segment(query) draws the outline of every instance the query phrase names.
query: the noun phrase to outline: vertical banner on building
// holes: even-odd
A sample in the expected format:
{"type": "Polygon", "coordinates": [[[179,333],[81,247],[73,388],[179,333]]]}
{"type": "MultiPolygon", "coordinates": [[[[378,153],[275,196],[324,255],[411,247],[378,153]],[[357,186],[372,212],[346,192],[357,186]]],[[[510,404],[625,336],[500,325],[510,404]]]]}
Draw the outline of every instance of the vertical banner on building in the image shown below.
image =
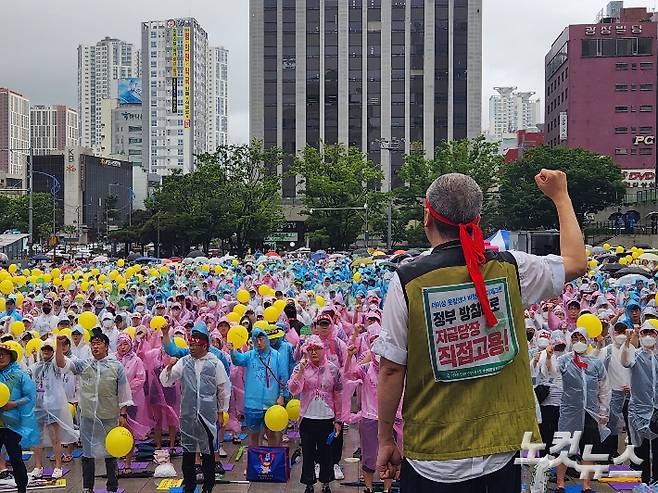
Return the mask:
{"type": "Polygon", "coordinates": [[[174,27],[171,29],[172,57],[172,85],[171,89],[172,91],[172,103],[171,110],[173,114],[176,114],[178,110],[177,107],[177,103],[178,69],[178,31],[174,23],[174,27]]]}
{"type": "Polygon", "coordinates": [[[559,137],[560,141],[566,141],[568,136],[568,123],[567,112],[560,112],[559,117],[559,137]]]}
{"type": "Polygon", "coordinates": [[[191,100],[190,96],[191,92],[190,84],[191,80],[190,67],[191,48],[190,50],[191,42],[190,38],[191,34],[191,30],[190,27],[185,27],[184,29],[183,72],[184,81],[183,86],[183,95],[184,99],[183,104],[183,122],[184,128],[190,128],[191,114],[191,100]]]}

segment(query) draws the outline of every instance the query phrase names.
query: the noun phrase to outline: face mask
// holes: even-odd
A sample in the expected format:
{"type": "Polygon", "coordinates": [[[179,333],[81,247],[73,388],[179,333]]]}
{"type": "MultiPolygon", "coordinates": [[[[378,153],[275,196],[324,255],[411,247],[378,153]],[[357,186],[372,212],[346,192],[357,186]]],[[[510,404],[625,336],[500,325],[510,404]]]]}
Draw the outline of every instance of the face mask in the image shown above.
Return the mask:
{"type": "Polygon", "coordinates": [[[104,320],[102,323],[104,328],[108,328],[108,329],[112,327],[114,322],[111,320],[104,320]]]}
{"type": "Polygon", "coordinates": [[[527,338],[528,342],[532,341],[532,340],[534,336],[534,332],[532,332],[528,331],[527,334],[527,338]]]}
{"type": "Polygon", "coordinates": [[[208,306],[211,308],[215,308],[217,306],[217,302],[213,300],[208,302],[208,306]]]}
{"type": "Polygon", "coordinates": [[[49,314],[51,312],[51,308],[49,307],[43,307],[42,311],[43,311],[44,314],[49,314]]]}
{"type": "Polygon", "coordinates": [[[651,348],[655,346],[656,342],[656,338],[652,336],[643,336],[640,338],[640,342],[643,347],[647,348],[651,348]]]}
{"type": "Polygon", "coordinates": [[[616,344],[621,345],[625,343],[627,339],[627,336],[624,334],[617,334],[619,335],[615,335],[613,339],[616,344]]]}
{"type": "Polygon", "coordinates": [[[544,349],[548,347],[550,341],[547,339],[543,337],[537,340],[537,346],[542,349],[544,349]]]}
{"type": "Polygon", "coordinates": [[[145,308],[143,305],[137,305],[136,307],[136,311],[140,313],[144,312],[145,308]]]}
{"type": "Polygon", "coordinates": [[[578,354],[583,354],[587,349],[587,344],[579,341],[579,342],[574,343],[572,346],[573,350],[578,354]]]}

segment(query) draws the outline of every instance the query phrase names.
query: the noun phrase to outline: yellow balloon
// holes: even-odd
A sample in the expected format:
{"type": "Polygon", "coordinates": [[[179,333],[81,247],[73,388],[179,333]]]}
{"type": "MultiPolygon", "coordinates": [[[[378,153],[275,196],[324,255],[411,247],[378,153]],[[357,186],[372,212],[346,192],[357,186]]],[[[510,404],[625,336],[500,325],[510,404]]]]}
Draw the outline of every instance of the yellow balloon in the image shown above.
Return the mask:
{"type": "Polygon", "coordinates": [[[134,440],[132,434],[128,429],[119,426],[112,429],[106,436],[105,445],[107,452],[112,456],[117,458],[126,456],[133,448],[134,444],[134,440]]]}
{"type": "Polygon", "coordinates": [[[263,318],[268,322],[273,323],[277,321],[279,317],[280,313],[280,312],[276,307],[272,306],[265,308],[264,312],[263,313],[263,318]]]}
{"type": "Polygon", "coordinates": [[[23,349],[21,345],[18,342],[14,341],[7,341],[5,344],[9,346],[14,350],[16,351],[17,355],[17,361],[21,360],[23,356],[23,349]]]}
{"type": "Polygon", "coordinates": [[[80,283],[80,290],[86,292],[89,288],[89,282],[85,281],[84,281],[80,283]]]}
{"type": "Polygon", "coordinates": [[[250,295],[248,291],[243,289],[237,292],[237,296],[236,297],[239,302],[244,304],[248,303],[250,299],[250,295]]]}
{"type": "Polygon", "coordinates": [[[31,273],[29,269],[28,270],[27,268],[22,270],[22,274],[27,277],[28,275],[29,277],[31,273]]]}
{"type": "Polygon", "coordinates": [[[8,295],[13,292],[14,288],[14,286],[11,280],[7,279],[6,279],[1,282],[0,283],[0,290],[3,294],[8,295]]]}
{"type": "Polygon", "coordinates": [[[284,300],[278,300],[274,302],[273,305],[279,312],[280,313],[282,312],[286,305],[286,301],[284,300]]]}
{"type": "Polygon", "coordinates": [[[264,285],[259,286],[258,291],[259,294],[264,297],[269,295],[270,289],[271,288],[267,285],[263,284],[264,285]]]}
{"type": "Polygon", "coordinates": [[[79,325],[85,329],[90,330],[96,326],[97,322],[97,316],[93,313],[89,311],[84,311],[79,315],[78,320],[79,325]]]}
{"type": "Polygon", "coordinates": [[[589,257],[591,253],[589,249],[586,248],[585,252],[587,257],[589,257]]]}
{"type": "Polygon", "coordinates": [[[625,257],[621,257],[623,258],[620,258],[618,262],[619,262],[619,264],[623,265],[627,265],[628,262],[627,261],[625,257]]]}
{"type": "Polygon", "coordinates": [[[12,263],[12,264],[9,265],[8,269],[10,273],[14,274],[18,269],[17,265],[12,263]]]}
{"type": "Polygon", "coordinates": [[[232,262],[233,267],[234,266],[238,266],[239,265],[239,261],[236,259],[235,258],[232,262]]]}
{"type": "Polygon", "coordinates": [[[10,398],[10,390],[8,386],[4,383],[0,383],[0,407],[6,405],[10,398]]]}
{"type": "Polygon", "coordinates": [[[117,266],[119,267],[123,267],[125,264],[125,260],[123,259],[118,259],[117,262],[117,266]]]}
{"type": "Polygon", "coordinates": [[[625,253],[624,252],[625,250],[623,246],[617,246],[615,250],[617,254],[625,253]]]}
{"type": "Polygon", "coordinates": [[[202,273],[203,272],[209,272],[210,270],[210,266],[207,264],[205,264],[201,266],[202,273]]]}
{"type": "Polygon", "coordinates": [[[18,308],[21,308],[22,305],[24,300],[24,295],[21,293],[19,292],[15,294],[15,298],[16,304],[18,308]]]}
{"type": "Polygon", "coordinates": [[[187,342],[183,338],[179,336],[175,336],[173,339],[174,344],[179,348],[187,348],[188,346],[187,342]]]}
{"type": "Polygon", "coordinates": [[[150,327],[154,329],[158,330],[165,326],[167,322],[165,318],[162,316],[157,316],[153,317],[150,321],[150,327]]]}
{"type": "Polygon", "coordinates": [[[598,261],[596,260],[590,260],[588,266],[593,269],[597,267],[598,265],[598,261]]]}
{"type": "Polygon", "coordinates": [[[168,267],[167,267],[163,265],[163,266],[160,267],[159,271],[164,274],[166,274],[168,271],[169,270],[168,267]]]}
{"type": "Polygon", "coordinates": [[[241,318],[247,310],[247,308],[246,306],[242,304],[238,304],[233,308],[233,312],[237,313],[241,318]]]}
{"type": "Polygon", "coordinates": [[[74,404],[70,403],[69,404],[69,409],[73,418],[75,418],[76,413],[76,409],[74,404]]]}
{"type": "Polygon", "coordinates": [[[220,274],[223,270],[223,269],[220,265],[216,265],[214,268],[215,275],[216,274],[220,274]]]}
{"type": "Polygon", "coordinates": [[[644,249],[640,248],[638,248],[637,252],[638,252],[640,256],[644,254],[644,252],[645,254],[644,249]]]}
{"type": "Polygon", "coordinates": [[[224,426],[228,423],[229,419],[229,415],[228,412],[224,411],[222,415],[222,426],[224,426]]]}
{"type": "Polygon", "coordinates": [[[356,282],[359,282],[361,278],[361,273],[359,272],[355,272],[353,276],[353,280],[356,282]]]}
{"type": "Polygon", "coordinates": [[[107,280],[107,276],[104,275],[104,274],[100,274],[102,275],[98,276],[98,282],[103,283],[107,280]]]}
{"type": "Polygon", "coordinates": [[[317,297],[316,295],[316,302],[318,306],[322,308],[325,304],[325,300],[323,296],[318,295],[317,297]]]}
{"type": "Polygon", "coordinates": [[[119,274],[117,270],[115,269],[111,271],[108,276],[110,280],[114,280],[119,274]]]}
{"type": "Polygon", "coordinates": [[[47,273],[46,273],[42,275],[44,282],[47,284],[51,282],[52,278],[51,274],[47,273]]]}
{"type": "Polygon", "coordinates": [[[632,253],[632,258],[635,259],[636,259],[641,255],[638,250],[637,250],[632,253]]]}
{"type": "Polygon", "coordinates": [[[229,323],[236,323],[240,321],[240,316],[238,313],[234,312],[230,312],[227,316],[227,319],[229,323]]]}
{"type": "Polygon", "coordinates": [[[263,330],[267,329],[269,327],[269,323],[267,321],[263,320],[258,320],[252,325],[256,328],[259,328],[263,330]]]}
{"type": "Polygon", "coordinates": [[[14,281],[20,286],[25,286],[27,282],[27,278],[24,276],[22,275],[14,277],[14,281]]]}
{"type": "Polygon", "coordinates": [[[157,269],[153,268],[151,270],[150,268],[149,274],[153,277],[158,277],[159,275],[159,271],[157,269]]]}
{"type": "Polygon", "coordinates": [[[64,328],[60,330],[58,336],[65,336],[69,338],[69,340],[72,340],[72,336],[71,329],[67,328],[64,328]]]}
{"type": "Polygon", "coordinates": [[[300,416],[300,401],[297,399],[291,399],[286,406],[286,410],[291,421],[297,421],[300,416]]]}
{"type": "Polygon", "coordinates": [[[0,272],[0,281],[2,281],[6,279],[11,279],[11,277],[12,277],[10,273],[3,269],[1,269],[0,272]]]}
{"type": "Polygon", "coordinates": [[[4,312],[6,309],[6,302],[5,298],[0,298],[0,311],[4,312]]]}
{"type": "Polygon", "coordinates": [[[15,321],[11,324],[10,329],[11,333],[16,337],[20,336],[25,330],[25,326],[23,322],[21,321],[15,321]]]}
{"type": "Polygon", "coordinates": [[[33,338],[28,341],[26,345],[26,350],[28,354],[32,354],[39,351],[41,347],[42,343],[41,339],[37,338],[33,338]]]}
{"type": "Polygon", "coordinates": [[[246,328],[240,325],[237,325],[230,328],[227,334],[227,340],[232,344],[234,348],[239,348],[243,346],[247,342],[249,334],[246,328]]]}
{"type": "Polygon", "coordinates": [[[52,284],[57,287],[59,287],[62,283],[62,279],[58,278],[60,277],[56,277],[52,279],[52,284]]]}
{"type": "Polygon", "coordinates": [[[132,338],[130,339],[134,339],[136,330],[135,327],[131,326],[130,326],[123,330],[125,331],[122,331],[126,333],[132,338]]]}
{"type": "Polygon", "coordinates": [[[91,271],[91,275],[95,277],[99,275],[100,272],[98,268],[93,268],[91,271]]]}
{"type": "Polygon", "coordinates": [[[600,319],[596,316],[592,314],[584,314],[578,318],[576,323],[577,327],[581,327],[586,329],[589,338],[593,338],[598,337],[602,332],[602,323],[600,319]]]}
{"type": "Polygon", "coordinates": [[[287,426],[288,422],[288,414],[286,410],[283,406],[278,405],[274,405],[267,410],[265,414],[265,423],[268,428],[273,431],[276,432],[282,431],[287,426]]]}
{"type": "Polygon", "coordinates": [[[605,250],[610,250],[611,246],[609,243],[605,243],[604,242],[603,247],[605,250]]]}

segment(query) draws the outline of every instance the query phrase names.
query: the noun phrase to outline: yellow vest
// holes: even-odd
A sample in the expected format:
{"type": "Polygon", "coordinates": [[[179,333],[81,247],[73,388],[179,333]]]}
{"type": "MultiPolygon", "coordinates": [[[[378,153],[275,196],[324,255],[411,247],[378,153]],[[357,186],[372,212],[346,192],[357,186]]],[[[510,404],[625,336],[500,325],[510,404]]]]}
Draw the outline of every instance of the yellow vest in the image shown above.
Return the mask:
{"type": "Polygon", "coordinates": [[[400,267],[398,272],[408,308],[407,372],[403,403],[404,431],[404,455],[414,460],[448,460],[519,451],[524,432],[533,431],[533,440],[539,440],[524,323],[524,316],[517,267],[513,256],[506,252],[486,252],[487,261],[482,270],[491,303],[499,322],[496,327],[488,328],[481,314],[459,243],[453,242],[437,247],[432,254],[400,267]]]}

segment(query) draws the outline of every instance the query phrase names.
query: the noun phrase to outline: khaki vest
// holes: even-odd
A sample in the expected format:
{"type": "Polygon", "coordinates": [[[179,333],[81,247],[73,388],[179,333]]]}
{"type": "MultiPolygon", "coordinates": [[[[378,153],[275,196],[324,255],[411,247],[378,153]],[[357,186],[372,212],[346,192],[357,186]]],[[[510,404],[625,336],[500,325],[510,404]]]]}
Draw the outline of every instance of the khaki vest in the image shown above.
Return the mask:
{"type": "Polygon", "coordinates": [[[446,460],[466,458],[520,450],[524,432],[533,431],[533,440],[539,441],[539,436],[524,325],[524,310],[521,299],[517,267],[513,256],[506,252],[486,252],[487,262],[482,268],[484,280],[506,278],[511,315],[519,348],[517,356],[496,374],[458,381],[436,381],[431,360],[423,288],[449,286],[471,282],[459,243],[452,242],[436,248],[432,254],[400,267],[398,271],[408,308],[407,376],[403,402],[404,432],[404,453],[407,458],[418,460],[446,460]]]}

